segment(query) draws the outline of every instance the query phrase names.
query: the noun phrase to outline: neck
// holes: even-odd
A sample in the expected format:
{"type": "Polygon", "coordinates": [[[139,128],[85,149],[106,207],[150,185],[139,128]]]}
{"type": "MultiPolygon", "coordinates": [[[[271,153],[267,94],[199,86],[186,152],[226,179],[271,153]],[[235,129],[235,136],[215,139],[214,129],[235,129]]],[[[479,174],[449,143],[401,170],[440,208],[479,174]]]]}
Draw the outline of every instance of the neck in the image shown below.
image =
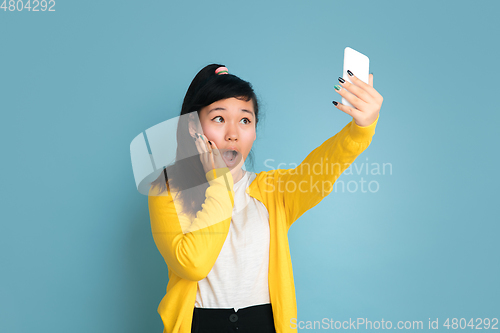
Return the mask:
{"type": "Polygon", "coordinates": [[[234,179],[233,183],[235,183],[242,179],[242,178],[244,174],[244,172],[242,168],[239,168],[239,173],[238,171],[237,175],[233,174],[233,179],[234,179]]]}

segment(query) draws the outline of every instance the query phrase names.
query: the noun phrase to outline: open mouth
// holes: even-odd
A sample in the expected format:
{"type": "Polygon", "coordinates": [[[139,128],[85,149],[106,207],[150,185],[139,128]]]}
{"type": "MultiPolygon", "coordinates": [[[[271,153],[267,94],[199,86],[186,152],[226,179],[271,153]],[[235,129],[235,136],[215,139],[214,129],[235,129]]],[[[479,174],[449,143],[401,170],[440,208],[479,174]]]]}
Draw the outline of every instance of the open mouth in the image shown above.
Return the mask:
{"type": "Polygon", "coordinates": [[[236,158],[238,154],[238,152],[233,150],[230,150],[223,153],[223,155],[224,159],[229,162],[233,162],[236,158]]]}

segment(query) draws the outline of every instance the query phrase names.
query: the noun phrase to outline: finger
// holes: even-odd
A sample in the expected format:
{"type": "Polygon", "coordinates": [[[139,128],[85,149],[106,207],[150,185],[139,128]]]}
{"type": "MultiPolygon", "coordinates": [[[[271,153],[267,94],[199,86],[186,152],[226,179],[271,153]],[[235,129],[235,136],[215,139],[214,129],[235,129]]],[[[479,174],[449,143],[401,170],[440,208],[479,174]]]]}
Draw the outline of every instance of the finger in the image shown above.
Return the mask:
{"type": "Polygon", "coordinates": [[[227,167],[221,155],[221,153],[214,141],[209,141],[212,143],[212,147],[214,162],[216,167],[218,168],[222,168],[227,167]]]}
{"type": "Polygon", "coordinates": [[[206,146],[209,153],[212,154],[212,147],[209,140],[204,136],[203,137],[204,141],[206,142],[206,146]]]}
{"type": "Polygon", "coordinates": [[[335,101],[331,102],[334,104],[336,108],[353,117],[354,118],[358,116],[362,112],[356,109],[348,106],[347,106],[335,101]]]}
{"type": "Polygon", "coordinates": [[[210,142],[204,135],[200,134],[199,137],[198,141],[199,141],[201,146],[205,149],[204,158],[205,162],[204,163],[205,167],[207,163],[211,163],[210,164],[212,168],[210,169],[214,170],[215,169],[214,156],[212,148],[209,142],[210,142]],[[206,154],[208,151],[208,155],[206,154]]]}
{"type": "Polygon", "coordinates": [[[212,167],[212,169],[215,169],[214,157],[209,142],[208,144],[208,139],[202,134],[200,134],[200,139],[202,142],[201,144],[204,146],[205,152],[208,152],[208,155],[205,156],[207,162],[210,162],[210,164],[212,167]]]}
{"type": "MultiPolygon", "coordinates": [[[[340,94],[343,97],[356,108],[359,110],[367,109],[365,108],[369,105],[368,104],[350,92],[340,86],[336,85],[335,88],[336,92],[340,94]]],[[[349,83],[346,80],[345,84],[349,83]]]]}
{"type": "Polygon", "coordinates": [[[215,158],[218,154],[218,152],[217,147],[214,141],[209,141],[210,147],[212,152],[215,158]]]}
{"type": "Polygon", "coordinates": [[[339,80],[339,84],[342,86],[357,97],[364,102],[368,104],[375,102],[375,100],[367,91],[360,87],[359,87],[340,77],[337,79],[339,80]]]}
{"type": "Polygon", "coordinates": [[[213,154],[210,142],[209,140],[208,144],[210,148],[209,147],[210,151],[210,159],[212,167],[212,169],[213,169],[217,168],[215,166],[214,158],[214,154],[213,154]]]}
{"type": "Polygon", "coordinates": [[[372,88],[373,86],[373,74],[370,74],[369,77],[369,84],[372,88]]]}
{"type": "Polygon", "coordinates": [[[202,135],[198,133],[196,133],[196,144],[198,151],[200,155],[200,160],[202,164],[205,171],[210,170],[210,165],[212,168],[212,170],[215,169],[214,161],[213,159],[213,155],[207,143],[208,140],[202,135]]]}
{"type": "Polygon", "coordinates": [[[348,73],[349,77],[353,84],[357,86],[362,87],[373,97],[379,102],[382,97],[373,87],[361,80],[357,77],[351,71],[351,74],[348,73]]]}
{"type": "Polygon", "coordinates": [[[210,150],[210,145],[208,143],[208,139],[202,134],[200,134],[200,137],[202,141],[207,152],[210,152],[211,148],[210,150]]]}
{"type": "Polygon", "coordinates": [[[221,152],[218,148],[214,141],[210,141],[211,143],[211,147],[214,157],[216,164],[218,160],[222,160],[221,153],[221,152]]]}
{"type": "Polygon", "coordinates": [[[207,149],[205,143],[204,143],[202,138],[200,134],[196,133],[195,142],[198,152],[200,155],[204,155],[207,151],[207,149]]]}
{"type": "Polygon", "coordinates": [[[208,146],[210,154],[213,154],[213,149],[212,148],[211,141],[208,141],[208,146]]]}

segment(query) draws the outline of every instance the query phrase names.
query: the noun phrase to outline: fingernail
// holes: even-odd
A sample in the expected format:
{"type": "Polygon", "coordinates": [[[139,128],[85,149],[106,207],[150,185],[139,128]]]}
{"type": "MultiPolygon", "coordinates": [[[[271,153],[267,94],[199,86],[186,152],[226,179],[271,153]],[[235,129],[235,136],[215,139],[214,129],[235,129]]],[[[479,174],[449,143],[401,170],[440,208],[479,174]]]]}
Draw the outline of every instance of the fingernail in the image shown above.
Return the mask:
{"type": "Polygon", "coordinates": [[[341,77],[338,78],[338,79],[341,83],[345,83],[345,80],[341,77]]]}
{"type": "Polygon", "coordinates": [[[334,87],[337,91],[341,90],[341,87],[339,85],[335,85],[334,87]]]}
{"type": "Polygon", "coordinates": [[[336,106],[338,105],[338,102],[334,101],[331,102],[336,106]]]}
{"type": "Polygon", "coordinates": [[[353,73],[349,70],[347,70],[347,73],[351,76],[353,76],[353,73]]]}

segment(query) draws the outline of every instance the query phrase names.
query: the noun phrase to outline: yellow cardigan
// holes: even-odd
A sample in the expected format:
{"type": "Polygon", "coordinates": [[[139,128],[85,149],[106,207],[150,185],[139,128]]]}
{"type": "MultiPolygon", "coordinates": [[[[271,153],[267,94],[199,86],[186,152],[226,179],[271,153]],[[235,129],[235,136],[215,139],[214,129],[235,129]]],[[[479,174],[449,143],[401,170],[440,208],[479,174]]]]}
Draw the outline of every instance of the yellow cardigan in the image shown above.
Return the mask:
{"type": "MultiPolygon", "coordinates": [[[[276,333],[296,332],[297,312],[295,289],[287,234],[290,227],[301,215],[316,205],[333,190],[333,184],[342,172],[370,145],[379,117],[373,124],[364,127],[358,126],[353,120],[334,136],[330,138],[310,153],[298,167],[290,169],[280,169],[260,172],[246,190],[249,195],[262,202],[269,212],[270,238],[268,283],[276,333]],[[323,172],[317,171],[321,163],[323,172]]],[[[154,188],[150,190],[148,200],[153,238],[158,249],[167,264],[169,279],[165,295],[159,305],[158,310],[164,325],[164,333],[190,333],[197,290],[197,281],[201,280],[209,274],[221,250],[228,233],[234,204],[233,178],[227,168],[209,171],[206,176],[210,186],[206,190],[206,200],[194,219],[178,213],[180,206],[172,192],[160,193],[154,188]]]]}

